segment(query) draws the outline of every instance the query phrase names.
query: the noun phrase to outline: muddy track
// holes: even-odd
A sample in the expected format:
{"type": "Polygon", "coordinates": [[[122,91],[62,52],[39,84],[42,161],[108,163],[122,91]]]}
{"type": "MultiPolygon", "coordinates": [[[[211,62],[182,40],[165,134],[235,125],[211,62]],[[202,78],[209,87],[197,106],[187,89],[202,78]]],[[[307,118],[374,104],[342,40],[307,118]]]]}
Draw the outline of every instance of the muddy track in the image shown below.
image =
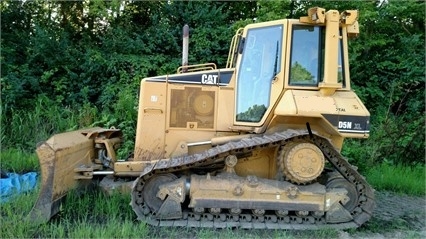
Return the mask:
{"type": "Polygon", "coordinates": [[[271,135],[254,137],[249,139],[244,139],[238,142],[231,142],[217,147],[200,154],[187,157],[172,158],[166,161],[160,161],[151,167],[147,167],[133,186],[134,190],[132,198],[132,207],[138,216],[139,220],[146,220],[150,225],[171,226],[184,226],[221,228],[229,226],[247,228],[292,229],[318,229],[323,227],[340,229],[351,228],[355,228],[362,224],[370,218],[374,204],[374,196],[373,191],[363,177],[337,152],[329,141],[315,135],[311,135],[304,131],[298,131],[290,130],[282,133],[276,133],[271,135]],[[220,215],[221,220],[212,220],[217,218],[212,215],[206,215],[207,221],[191,220],[191,218],[197,216],[190,212],[184,212],[183,220],[158,221],[149,215],[153,212],[144,204],[143,195],[144,185],[149,179],[155,175],[163,173],[171,173],[195,166],[202,166],[222,162],[224,157],[231,153],[250,151],[258,147],[274,147],[285,144],[294,139],[310,141],[319,147],[323,152],[329,162],[333,165],[336,170],[355,186],[359,197],[359,204],[352,210],[353,221],[344,223],[324,225],[324,218],[312,218],[292,217],[287,216],[280,218],[273,216],[257,218],[252,215],[242,215],[234,221],[230,220],[233,215],[220,215]],[[252,218],[258,219],[252,222],[252,218]],[[247,216],[251,220],[246,220],[247,216]]]}

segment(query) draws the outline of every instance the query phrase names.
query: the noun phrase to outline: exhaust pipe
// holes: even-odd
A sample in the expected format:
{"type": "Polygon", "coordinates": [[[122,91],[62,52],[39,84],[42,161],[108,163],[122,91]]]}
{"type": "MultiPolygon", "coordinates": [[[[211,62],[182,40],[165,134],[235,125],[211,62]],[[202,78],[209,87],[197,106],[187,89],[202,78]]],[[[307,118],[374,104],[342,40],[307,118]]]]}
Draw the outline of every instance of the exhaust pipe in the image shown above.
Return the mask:
{"type": "Polygon", "coordinates": [[[183,28],[183,42],[182,59],[182,63],[183,69],[182,67],[182,72],[187,72],[187,67],[184,66],[188,66],[188,56],[189,38],[189,27],[186,23],[183,28]]]}

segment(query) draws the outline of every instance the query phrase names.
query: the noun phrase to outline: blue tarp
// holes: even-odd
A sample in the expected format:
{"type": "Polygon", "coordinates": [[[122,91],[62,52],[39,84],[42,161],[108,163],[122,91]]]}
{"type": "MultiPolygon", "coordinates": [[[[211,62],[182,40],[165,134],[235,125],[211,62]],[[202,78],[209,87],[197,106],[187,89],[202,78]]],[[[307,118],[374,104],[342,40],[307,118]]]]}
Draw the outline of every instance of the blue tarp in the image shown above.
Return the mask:
{"type": "Polygon", "coordinates": [[[32,190],[36,187],[37,183],[37,173],[35,172],[31,172],[21,175],[14,173],[6,173],[7,178],[1,178],[0,181],[0,203],[7,202],[12,196],[31,191],[32,190]]]}

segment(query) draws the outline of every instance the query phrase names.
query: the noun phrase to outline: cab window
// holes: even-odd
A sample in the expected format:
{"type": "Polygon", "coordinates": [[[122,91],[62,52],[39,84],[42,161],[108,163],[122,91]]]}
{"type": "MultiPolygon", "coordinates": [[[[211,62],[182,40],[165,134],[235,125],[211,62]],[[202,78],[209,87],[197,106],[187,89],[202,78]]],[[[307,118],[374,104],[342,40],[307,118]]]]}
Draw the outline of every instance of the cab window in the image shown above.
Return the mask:
{"type": "Polygon", "coordinates": [[[269,106],[271,86],[272,81],[281,69],[282,31],[283,33],[282,24],[277,26],[265,27],[253,29],[249,29],[247,33],[242,54],[241,63],[237,78],[237,94],[236,117],[236,121],[249,122],[259,122],[262,118],[269,106]]]}
{"type": "Polygon", "coordinates": [[[321,57],[320,44],[321,44],[320,39],[321,33],[320,27],[315,26],[302,26],[294,25],[292,33],[292,42],[290,68],[290,85],[310,85],[315,86],[318,84],[320,77],[320,61],[321,57]]]}
{"type": "MultiPolygon", "coordinates": [[[[342,83],[344,89],[345,85],[346,82],[344,76],[344,71],[345,67],[344,67],[343,54],[343,41],[341,40],[340,39],[338,47],[339,46],[338,52],[339,50],[338,59],[338,83],[342,83]]],[[[342,34],[341,32],[340,34],[342,34]]]]}
{"type": "MultiPolygon", "coordinates": [[[[293,25],[292,34],[291,56],[290,65],[290,71],[289,84],[295,86],[317,86],[319,82],[323,81],[323,66],[325,38],[325,34],[324,27],[317,26],[297,25],[293,25]]],[[[338,83],[342,83],[345,88],[343,53],[343,40],[340,40],[338,47],[338,83]]]]}

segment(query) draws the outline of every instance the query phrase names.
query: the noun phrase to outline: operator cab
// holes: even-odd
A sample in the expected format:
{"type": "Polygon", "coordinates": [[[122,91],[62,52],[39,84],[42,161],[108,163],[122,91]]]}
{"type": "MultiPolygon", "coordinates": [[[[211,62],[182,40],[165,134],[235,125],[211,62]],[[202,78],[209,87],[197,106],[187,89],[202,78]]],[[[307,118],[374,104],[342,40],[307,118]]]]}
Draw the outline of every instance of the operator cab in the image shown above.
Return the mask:
{"type": "Polygon", "coordinates": [[[236,101],[234,125],[247,126],[254,128],[262,126],[271,114],[275,105],[286,89],[295,89],[317,91],[322,91],[322,88],[349,89],[349,72],[345,69],[348,60],[345,56],[346,46],[346,31],[337,25],[336,29],[340,37],[336,40],[336,44],[328,49],[328,56],[326,56],[326,24],[308,24],[295,20],[285,20],[253,24],[246,27],[239,43],[236,78],[236,101]],[[327,58],[329,62],[338,60],[334,69],[335,73],[324,77],[324,69],[332,69],[325,63],[327,58]],[[338,78],[324,83],[325,78],[338,78]]]}

